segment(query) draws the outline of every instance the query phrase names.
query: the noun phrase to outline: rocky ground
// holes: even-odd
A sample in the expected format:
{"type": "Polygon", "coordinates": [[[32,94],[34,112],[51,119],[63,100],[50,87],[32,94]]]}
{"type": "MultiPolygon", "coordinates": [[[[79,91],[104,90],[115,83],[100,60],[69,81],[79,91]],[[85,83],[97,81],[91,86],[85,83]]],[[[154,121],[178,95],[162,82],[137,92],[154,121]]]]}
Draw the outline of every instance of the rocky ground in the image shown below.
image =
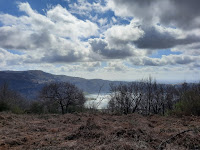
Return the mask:
{"type": "Polygon", "coordinates": [[[100,114],[90,114],[86,113],[80,114],[52,115],[18,115],[7,113],[0,113],[0,150],[34,149],[41,150],[63,150],[67,149],[74,150],[72,149],[89,150],[93,149],[96,150],[112,150],[117,149],[121,150],[140,149],[146,149],[150,150],[157,149],[178,149],[182,150],[187,149],[200,149],[200,117],[164,117],[156,115],[147,117],[136,114],[116,116],[118,115],[100,114]]]}

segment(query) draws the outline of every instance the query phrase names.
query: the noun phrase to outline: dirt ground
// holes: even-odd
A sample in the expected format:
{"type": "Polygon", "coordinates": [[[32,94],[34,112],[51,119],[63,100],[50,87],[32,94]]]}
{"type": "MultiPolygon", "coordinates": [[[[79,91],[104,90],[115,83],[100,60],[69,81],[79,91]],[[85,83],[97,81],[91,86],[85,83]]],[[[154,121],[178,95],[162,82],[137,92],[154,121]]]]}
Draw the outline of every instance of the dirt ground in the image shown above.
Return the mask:
{"type": "Polygon", "coordinates": [[[80,150],[112,150],[116,149],[123,150],[139,149],[143,150],[146,149],[150,150],[157,149],[178,149],[182,150],[187,149],[200,149],[200,117],[184,117],[180,118],[176,117],[164,117],[156,115],[146,117],[136,114],[116,116],[118,115],[100,114],[91,114],[87,113],[77,114],[55,115],[17,115],[9,113],[0,113],[0,150],[34,149],[41,150],[80,150]]]}

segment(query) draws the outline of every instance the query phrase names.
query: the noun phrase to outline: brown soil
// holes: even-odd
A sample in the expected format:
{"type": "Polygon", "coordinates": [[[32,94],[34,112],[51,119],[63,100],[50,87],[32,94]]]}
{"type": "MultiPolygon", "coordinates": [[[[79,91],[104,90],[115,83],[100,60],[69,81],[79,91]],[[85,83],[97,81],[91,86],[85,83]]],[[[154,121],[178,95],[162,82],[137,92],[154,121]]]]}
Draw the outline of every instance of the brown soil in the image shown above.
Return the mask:
{"type": "Polygon", "coordinates": [[[0,113],[0,150],[34,149],[45,150],[57,150],[78,149],[82,150],[86,149],[89,150],[93,149],[98,150],[112,150],[117,149],[122,150],[139,149],[143,150],[144,149],[158,149],[160,144],[160,149],[200,149],[200,132],[199,128],[200,124],[200,117],[184,117],[180,118],[174,117],[164,117],[156,115],[146,117],[136,114],[117,116],[118,115],[100,114],[77,114],[55,115],[18,115],[7,113],[0,113]]]}

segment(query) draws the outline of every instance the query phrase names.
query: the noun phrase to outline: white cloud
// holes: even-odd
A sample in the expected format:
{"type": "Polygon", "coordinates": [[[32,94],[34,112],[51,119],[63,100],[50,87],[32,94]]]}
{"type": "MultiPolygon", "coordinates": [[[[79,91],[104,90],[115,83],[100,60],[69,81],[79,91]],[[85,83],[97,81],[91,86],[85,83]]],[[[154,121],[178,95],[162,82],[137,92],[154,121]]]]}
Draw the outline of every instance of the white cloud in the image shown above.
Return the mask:
{"type": "Polygon", "coordinates": [[[100,18],[98,21],[102,27],[104,25],[108,22],[107,18],[100,18]]]}
{"type": "Polygon", "coordinates": [[[51,9],[47,11],[47,15],[45,16],[40,14],[33,10],[32,9],[28,3],[21,3],[20,2],[19,7],[20,10],[25,12],[28,16],[15,17],[7,14],[1,14],[0,16],[0,20],[3,24],[8,25],[16,26],[20,29],[22,27],[26,27],[27,30],[36,32],[44,29],[48,29],[50,33],[61,37],[68,37],[74,39],[74,40],[81,37],[87,37],[95,35],[98,33],[98,26],[94,23],[88,20],[84,21],[78,19],[70,13],[64,8],[62,6],[58,5],[51,9]]]}
{"type": "Polygon", "coordinates": [[[96,35],[98,32],[98,26],[94,23],[88,20],[84,21],[78,19],[69,12],[64,8],[63,7],[58,5],[54,8],[48,11],[47,13],[47,17],[55,23],[54,30],[54,34],[58,34],[59,36],[68,37],[74,39],[78,38],[79,37],[88,37],[94,35],[96,35]]]}
{"type": "Polygon", "coordinates": [[[169,56],[164,55],[160,58],[151,58],[146,56],[138,58],[139,57],[134,57],[129,59],[129,60],[133,65],[140,66],[166,66],[181,65],[185,65],[185,67],[188,67],[189,64],[195,64],[199,62],[200,58],[197,56],[190,56],[182,54],[183,55],[167,55],[169,56]]]}
{"type": "MultiPolygon", "coordinates": [[[[84,21],[78,19],[66,10],[66,9],[59,5],[47,11],[47,15],[42,15],[33,10],[28,3],[19,3],[19,8],[21,11],[25,11],[28,16],[15,17],[7,14],[0,14],[0,21],[5,25],[0,28],[0,47],[7,49],[22,50],[28,55],[32,58],[30,51],[34,51],[40,57],[31,61],[33,64],[35,60],[37,63],[39,59],[42,62],[52,62],[50,63],[59,62],[66,62],[87,61],[89,60],[88,56],[89,50],[85,47],[88,45],[83,42],[82,43],[80,38],[86,38],[98,34],[98,28],[96,24],[88,20],[84,21]]],[[[26,61],[30,62],[30,60],[26,61]]]]}
{"type": "Polygon", "coordinates": [[[122,71],[120,72],[125,72],[129,70],[129,69],[125,64],[124,66],[124,62],[120,61],[111,61],[113,62],[108,62],[108,66],[104,68],[109,72],[111,71],[112,73],[112,71],[115,72],[122,71]]]}
{"type": "Polygon", "coordinates": [[[135,41],[142,37],[144,35],[144,31],[138,26],[137,21],[133,20],[132,20],[129,25],[115,25],[108,29],[105,33],[105,38],[108,42],[110,47],[115,47],[113,46],[118,45],[122,43],[123,44],[127,44],[127,43],[135,41]]]}
{"type": "Polygon", "coordinates": [[[118,22],[116,21],[118,20],[114,17],[112,17],[113,24],[114,23],[118,22]]]}
{"type": "Polygon", "coordinates": [[[77,2],[69,5],[70,9],[70,12],[81,15],[87,15],[92,11],[96,11],[94,12],[99,13],[106,12],[109,8],[106,6],[101,5],[101,0],[99,1],[95,1],[91,3],[90,3],[86,0],[77,0],[77,2]]]}

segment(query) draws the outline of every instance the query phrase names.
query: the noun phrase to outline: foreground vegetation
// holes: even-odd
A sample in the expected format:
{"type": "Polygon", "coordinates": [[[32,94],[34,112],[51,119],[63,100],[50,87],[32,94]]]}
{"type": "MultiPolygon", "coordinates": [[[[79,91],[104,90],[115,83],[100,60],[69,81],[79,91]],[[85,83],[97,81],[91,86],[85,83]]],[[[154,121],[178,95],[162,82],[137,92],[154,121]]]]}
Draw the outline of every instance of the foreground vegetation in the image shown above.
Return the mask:
{"type": "Polygon", "coordinates": [[[138,114],[118,115],[114,115],[99,113],[91,114],[93,113],[79,113],[59,115],[60,114],[51,114],[33,115],[29,114],[17,115],[10,113],[4,113],[0,113],[0,150],[16,150],[27,149],[31,150],[35,149],[46,150],[67,150],[71,149],[78,150],[82,149],[83,150],[111,150],[115,149],[120,150],[127,150],[136,149],[140,150],[169,149],[178,150],[193,149],[200,149],[200,117],[191,117],[191,116],[179,118],[176,117],[155,115],[151,116],[143,116],[138,114]]]}

